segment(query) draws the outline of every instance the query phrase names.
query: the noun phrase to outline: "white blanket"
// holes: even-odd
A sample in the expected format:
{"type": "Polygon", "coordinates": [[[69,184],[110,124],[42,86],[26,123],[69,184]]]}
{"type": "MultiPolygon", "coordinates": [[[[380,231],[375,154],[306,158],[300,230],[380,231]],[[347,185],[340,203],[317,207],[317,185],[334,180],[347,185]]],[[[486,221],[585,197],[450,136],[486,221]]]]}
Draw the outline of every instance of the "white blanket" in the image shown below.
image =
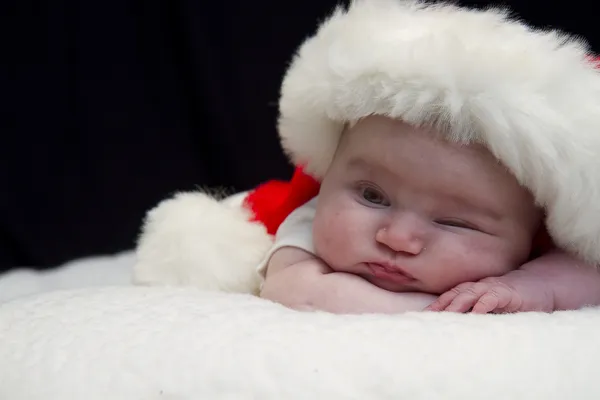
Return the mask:
{"type": "Polygon", "coordinates": [[[478,315],[415,313],[398,316],[343,316],[320,313],[299,313],[247,295],[202,292],[194,289],[124,287],[55,292],[23,298],[0,305],[0,399],[15,400],[133,400],[168,399],[175,400],[228,399],[392,399],[429,400],[442,399],[531,400],[600,399],[600,381],[597,376],[600,348],[597,337],[600,326],[600,310],[590,310],[552,314],[478,315]]]}
{"type": "MultiPolygon", "coordinates": [[[[135,264],[156,287],[131,286],[133,266],[141,254],[125,253],[111,257],[96,257],[72,262],[54,270],[43,272],[21,269],[0,276],[0,400],[116,400],[293,399],[496,400],[600,400],[600,380],[596,377],[600,355],[596,330],[600,330],[600,308],[548,314],[487,315],[416,313],[393,316],[377,315],[347,316],[318,313],[300,313],[249,295],[201,291],[225,282],[240,286],[235,271],[254,259],[252,240],[229,240],[238,251],[223,251],[223,243],[211,241],[216,230],[206,224],[208,215],[222,226],[228,216],[230,224],[245,223],[243,212],[230,215],[225,208],[200,196],[182,196],[189,209],[172,200],[155,212],[146,229],[142,261],[135,264]],[[172,212],[182,216],[183,225],[175,226],[172,212]],[[160,285],[186,285],[195,287],[164,288],[160,285]],[[237,244],[248,244],[247,254],[237,244]]],[[[249,286],[254,284],[251,274],[247,274],[249,286]]],[[[226,208],[236,204],[222,203],[226,208]]]]}
{"type": "Polygon", "coordinates": [[[52,269],[44,270],[28,267],[15,268],[7,272],[0,274],[0,303],[23,296],[57,290],[116,285],[130,285],[132,281],[132,272],[136,257],[132,250],[111,255],[88,257],[71,261],[52,269]]]}

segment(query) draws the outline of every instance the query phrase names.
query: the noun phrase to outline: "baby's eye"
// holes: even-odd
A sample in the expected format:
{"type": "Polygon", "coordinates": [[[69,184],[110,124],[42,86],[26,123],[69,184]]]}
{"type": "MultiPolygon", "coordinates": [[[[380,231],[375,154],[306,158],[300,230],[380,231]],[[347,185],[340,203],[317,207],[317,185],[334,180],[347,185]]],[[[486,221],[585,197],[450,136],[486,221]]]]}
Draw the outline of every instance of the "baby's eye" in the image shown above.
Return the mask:
{"type": "Polygon", "coordinates": [[[471,224],[467,222],[459,220],[439,220],[435,222],[437,223],[446,226],[467,229],[477,230],[477,228],[471,224]]]}
{"type": "Polygon", "coordinates": [[[381,206],[389,206],[389,203],[384,194],[378,190],[372,187],[363,187],[362,190],[362,195],[363,199],[373,204],[381,206]]]}

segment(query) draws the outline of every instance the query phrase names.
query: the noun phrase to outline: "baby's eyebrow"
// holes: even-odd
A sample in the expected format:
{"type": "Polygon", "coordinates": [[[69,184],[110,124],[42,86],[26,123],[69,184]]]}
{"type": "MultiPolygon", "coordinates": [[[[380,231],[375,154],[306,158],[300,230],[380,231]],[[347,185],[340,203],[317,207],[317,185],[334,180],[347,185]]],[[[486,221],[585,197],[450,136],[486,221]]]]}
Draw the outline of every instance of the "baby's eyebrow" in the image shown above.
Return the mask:
{"type": "Polygon", "coordinates": [[[371,167],[369,163],[363,158],[358,156],[353,156],[346,161],[346,166],[347,168],[358,169],[370,169],[371,167]]]}
{"type": "Polygon", "coordinates": [[[345,165],[346,169],[362,171],[372,172],[376,170],[384,172],[395,175],[398,175],[382,162],[375,162],[366,159],[360,156],[354,155],[347,160],[345,165]]]}

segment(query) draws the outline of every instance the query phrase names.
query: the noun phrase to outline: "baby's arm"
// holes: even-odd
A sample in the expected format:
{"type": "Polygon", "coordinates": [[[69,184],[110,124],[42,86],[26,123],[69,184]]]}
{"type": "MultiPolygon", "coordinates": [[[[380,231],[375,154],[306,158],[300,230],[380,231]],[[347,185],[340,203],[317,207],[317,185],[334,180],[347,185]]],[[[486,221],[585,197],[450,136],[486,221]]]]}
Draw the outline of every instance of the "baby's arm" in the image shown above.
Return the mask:
{"type": "Polygon", "coordinates": [[[510,272],[503,276],[487,278],[477,282],[462,284],[443,294],[427,309],[435,311],[445,310],[450,311],[465,312],[472,308],[473,312],[481,313],[494,312],[538,311],[549,312],[559,310],[573,310],[588,306],[600,305],[600,270],[595,266],[584,263],[580,260],[562,251],[553,250],[525,264],[519,269],[510,272]]]}
{"type": "Polygon", "coordinates": [[[262,288],[260,296],[298,310],[320,310],[335,313],[351,314],[378,313],[390,314],[422,310],[435,300],[435,296],[422,293],[395,293],[380,288],[358,276],[348,273],[334,271],[322,261],[310,253],[294,247],[284,247],[274,252],[268,264],[266,278],[262,288]]]}
{"type": "Polygon", "coordinates": [[[554,250],[523,265],[520,270],[525,274],[529,275],[537,281],[543,282],[550,292],[553,302],[553,310],[570,310],[577,309],[587,306],[595,306],[600,305],[600,270],[597,266],[585,263],[579,259],[563,251],[554,250]]]}

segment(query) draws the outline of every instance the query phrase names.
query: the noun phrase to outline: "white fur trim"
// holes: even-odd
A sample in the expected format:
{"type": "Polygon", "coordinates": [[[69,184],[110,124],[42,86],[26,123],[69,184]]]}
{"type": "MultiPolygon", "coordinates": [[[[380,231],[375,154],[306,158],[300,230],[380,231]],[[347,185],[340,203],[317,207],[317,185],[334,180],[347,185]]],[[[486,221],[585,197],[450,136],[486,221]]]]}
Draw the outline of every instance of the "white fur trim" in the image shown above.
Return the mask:
{"type": "Polygon", "coordinates": [[[164,201],[148,213],[137,245],[137,262],[134,268],[134,281],[139,284],[181,286],[192,286],[199,289],[246,293],[256,293],[261,283],[261,278],[257,271],[257,267],[272,244],[272,239],[261,224],[249,222],[250,213],[239,205],[240,195],[222,203],[205,193],[180,193],[173,198],[164,201]]]}
{"type": "Polygon", "coordinates": [[[354,1],[348,10],[338,9],[299,50],[284,80],[281,97],[279,129],[284,149],[296,164],[307,164],[307,171],[321,178],[332,160],[343,125],[373,114],[384,115],[403,120],[416,126],[431,125],[447,133],[450,139],[462,142],[481,141],[506,165],[523,185],[530,188],[540,206],[547,208],[547,228],[557,244],[591,262],[600,262],[600,74],[590,62],[585,44],[555,32],[534,31],[498,10],[476,11],[445,5],[427,6],[411,1],[383,0],[354,1]]]}
{"type": "Polygon", "coordinates": [[[209,400],[234,399],[289,400],[327,399],[332,400],[475,400],[600,400],[600,381],[598,377],[600,311],[592,309],[549,314],[529,313],[490,315],[443,313],[412,313],[404,315],[370,315],[354,316],[319,313],[300,313],[252,296],[197,291],[193,289],[126,287],[50,293],[0,305],[0,399],[7,400],[209,400]]]}

